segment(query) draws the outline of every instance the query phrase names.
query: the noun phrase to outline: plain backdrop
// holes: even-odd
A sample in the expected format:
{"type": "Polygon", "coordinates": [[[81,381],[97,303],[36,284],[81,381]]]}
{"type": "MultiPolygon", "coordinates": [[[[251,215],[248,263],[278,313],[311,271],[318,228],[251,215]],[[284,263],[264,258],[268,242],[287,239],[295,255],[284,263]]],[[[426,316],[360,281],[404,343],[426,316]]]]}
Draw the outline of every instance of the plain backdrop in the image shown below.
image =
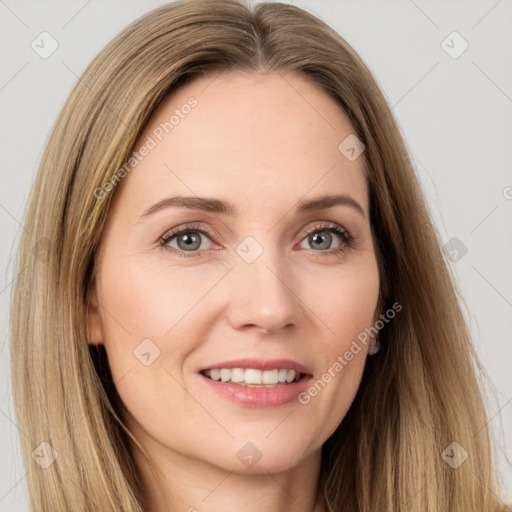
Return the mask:
{"type": "MultiPolygon", "coordinates": [[[[403,131],[445,249],[447,260],[457,277],[477,351],[489,376],[485,391],[506,500],[512,501],[512,170],[512,5],[511,0],[449,1],[404,0],[375,2],[366,1],[296,0],[291,2],[317,15],[340,33],[365,60],[380,84],[403,131]]],[[[18,429],[12,403],[9,361],[9,307],[14,281],[14,248],[22,228],[26,197],[52,124],[78,76],[102,47],[131,21],[165,1],[56,0],[52,1],[0,0],[0,101],[1,123],[0,202],[0,445],[0,511],[19,512],[29,509],[25,483],[26,470],[20,461],[18,429]],[[46,52],[59,45],[49,57],[35,44],[44,36],[46,52]]]]}

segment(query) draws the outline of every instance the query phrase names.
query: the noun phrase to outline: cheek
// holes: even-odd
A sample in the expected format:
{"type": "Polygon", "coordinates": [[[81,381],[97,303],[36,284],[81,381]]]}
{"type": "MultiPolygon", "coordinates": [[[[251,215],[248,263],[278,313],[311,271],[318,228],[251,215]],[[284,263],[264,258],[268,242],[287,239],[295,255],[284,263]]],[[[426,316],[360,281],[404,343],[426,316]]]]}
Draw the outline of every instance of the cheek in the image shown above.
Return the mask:
{"type": "Polygon", "coordinates": [[[183,383],[189,354],[195,351],[206,337],[202,333],[209,327],[208,319],[216,316],[212,308],[212,301],[200,301],[224,273],[220,270],[200,271],[192,268],[170,269],[161,263],[157,264],[133,257],[129,259],[110,258],[101,269],[101,279],[98,288],[102,310],[104,342],[113,379],[122,401],[128,410],[142,423],[148,418],[153,418],[166,410],[161,404],[164,396],[168,407],[185,411],[189,419],[198,415],[197,405],[177,382],[183,383]],[[207,302],[209,311],[202,309],[207,302]]]}
{"type": "Polygon", "coordinates": [[[352,268],[341,266],[338,273],[327,273],[323,276],[318,274],[314,279],[309,279],[304,293],[316,314],[326,328],[326,334],[324,338],[324,350],[333,354],[345,349],[357,336],[365,332],[365,329],[372,325],[375,317],[379,293],[379,279],[377,263],[374,259],[369,259],[367,264],[352,268]]]}
{"type": "Polygon", "coordinates": [[[211,281],[176,270],[171,273],[134,258],[123,265],[123,260],[114,258],[116,265],[104,264],[98,288],[102,311],[104,342],[113,379],[125,410],[148,432],[155,432],[162,438],[171,433],[177,438],[186,430],[169,422],[172,412],[178,410],[185,417],[201,425],[205,420],[197,404],[183,389],[183,363],[202,337],[195,338],[190,330],[198,320],[196,315],[200,308],[194,307],[211,286],[211,281]]]}
{"type": "Polygon", "coordinates": [[[364,368],[368,347],[372,340],[367,330],[374,325],[374,321],[379,292],[379,276],[376,262],[372,260],[358,269],[342,269],[337,277],[333,278],[316,279],[314,291],[311,283],[310,295],[316,313],[326,328],[325,334],[316,348],[321,356],[323,365],[308,389],[299,399],[304,406],[310,409],[310,417],[318,419],[316,427],[324,432],[324,437],[328,437],[341,422],[357,393],[364,368]]]}
{"type": "Polygon", "coordinates": [[[200,309],[199,301],[219,278],[220,272],[201,273],[193,269],[166,269],[136,258],[132,258],[124,263],[122,259],[116,261],[115,265],[106,264],[101,275],[103,276],[98,288],[103,308],[102,314],[105,343],[113,355],[123,357],[132,352],[144,339],[151,339],[156,343],[165,357],[167,351],[175,353],[183,343],[172,346],[177,332],[196,314],[196,310],[200,309]]]}

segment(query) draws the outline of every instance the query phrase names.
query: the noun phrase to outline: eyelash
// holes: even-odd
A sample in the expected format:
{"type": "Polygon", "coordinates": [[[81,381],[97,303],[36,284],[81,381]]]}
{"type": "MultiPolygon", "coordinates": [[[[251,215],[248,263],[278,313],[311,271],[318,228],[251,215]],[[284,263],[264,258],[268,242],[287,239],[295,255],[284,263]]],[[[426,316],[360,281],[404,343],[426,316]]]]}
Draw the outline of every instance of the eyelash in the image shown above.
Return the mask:
{"type": "MultiPolygon", "coordinates": [[[[313,225],[307,232],[303,234],[301,241],[313,233],[326,231],[334,233],[341,238],[342,243],[339,248],[321,251],[314,251],[319,256],[333,256],[344,252],[354,246],[355,238],[346,230],[335,224],[327,223],[313,225]]],[[[190,224],[167,233],[159,240],[160,245],[164,247],[174,238],[185,233],[194,232],[200,233],[213,239],[214,235],[213,231],[208,228],[204,228],[196,224],[190,224]]],[[[200,256],[203,251],[189,251],[189,255],[186,251],[179,251],[174,248],[167,247],[164,249],[173,254],[184,257],[195,257],[200,256]]]]}

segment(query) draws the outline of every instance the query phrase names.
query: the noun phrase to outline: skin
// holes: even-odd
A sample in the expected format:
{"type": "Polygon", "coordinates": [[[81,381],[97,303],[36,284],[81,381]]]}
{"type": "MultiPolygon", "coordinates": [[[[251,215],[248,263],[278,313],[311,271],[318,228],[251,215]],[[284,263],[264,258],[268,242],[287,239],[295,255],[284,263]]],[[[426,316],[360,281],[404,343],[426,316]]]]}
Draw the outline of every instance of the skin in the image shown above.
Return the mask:
{"type": "MultiPolygon", "coordinates": [[[[346,351],[356,337],[378,317],[379,274],[369,220],[369,205],[362,158],[350,161],[338,150],[339,143],[355,130],[339,106],[328,96],[302,76],[239,72],[194,80],[165,99],[153,115],[137,147],[193,95],[199,104],[117,185],[98,252],[98,271],[89,308],[90,343],[104,343],[116,387],[123,403],[123,417],[160,475],[156,478],[141,451],[134,447],[134,455],[148,490],[147,510],[191,510],[215,512],[238,509],[269,512],[325,510],[317,489],[321,446],[343,419],[359,387],[368,349],[366,345],[306,406],[295,400],[277,407],[243,407],[209,390],[197,372],[216,362],[248,357],[293,359],[311,369],[315,381],[346,351]],[[210,197],[230,201],[240,210],[236,217],[178,207],[164,209],[140,219],[143,212],[154,203],[174,195],[210,197]],[[198,234],[202,246],[190,257],[181,257],[158,241],[171,230],[189,223],[213,229],[214,236],[198,234]],[[297,215],[294,207],[299,200],[333,194],[348,194],[362,206],[364,216],[345,204],[297,215]],[[355,245],[337,253],[331,252],[346,243],[336,234],[321,249],[307,237],[307,230],[324,221],[341,227],[355,237],[355,245]],[[261,255],[250,264],[240,257],[235,248],[249,235],[264,249],[261,255]],[[133,355],[142,340],[150,338],[161,354],[147,367],[133,355]],[[249,441],[263,456],[248,468],[236,454],[249,441]]],[[[176,237],[170,244],[178,252],[183,246],[176,237]]]]}

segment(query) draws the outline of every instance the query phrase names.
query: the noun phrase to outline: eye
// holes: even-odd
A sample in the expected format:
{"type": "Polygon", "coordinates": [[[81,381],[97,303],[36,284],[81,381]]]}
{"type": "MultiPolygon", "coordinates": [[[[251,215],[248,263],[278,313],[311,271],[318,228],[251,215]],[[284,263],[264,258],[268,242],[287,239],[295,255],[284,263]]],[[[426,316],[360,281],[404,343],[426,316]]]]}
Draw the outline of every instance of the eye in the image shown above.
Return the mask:
{"type": "MultiPolygon", "coordinates": [[[[170,252],[184,257],[201,256],[202,252],[212,247],[212,238],[216,238],[213,232],[208,228],[204,228],[198,225],[187,225],[180,228],[177,228],[165,234],[160,240],[160,245],[165,247],[170,252]],[[204,239],[209,241],[205,244],[204,239]]],[[[307,243],[318,255],[331,256],[345,251],[353,246],[354,240],[350,233],[340,226],[329,223],[325,223],[311,227],[302,235],[301,248],[307,248],[302,244],[307,243]],[[335,244],[338,239],[336,247],[332,248],[333,240],[335,244]]]]}
{"type": "Polygon", "coordinates": [[[352,247],[354,239],[349,232],[337,225],[328,223],[314,226],[308,230],[303,241],[301,242],[300,246],[304,248],[304,243],[308,244],[317,252],[325,253],[326,255],[330,255],[344,251],[351,247],[352,247]],[[333,240],[335,244],[338,238],[338,245],[332,249],[333,240]]]}
{"type": "Polygon", "coordinates": [[[200,227],[195,225],[189,225],[182,228],[179,228],[168,233],[160,240],[160,244],[170,248],[172,252],[182,256],[197,256],[200,251],[208,249],[212,244],[203,244],[203,238],[207,238],[210,239],[211,234],[209,230],[200,227]],[[188,252],[192,254],[182,254],[185,252],[188,252]]]}

